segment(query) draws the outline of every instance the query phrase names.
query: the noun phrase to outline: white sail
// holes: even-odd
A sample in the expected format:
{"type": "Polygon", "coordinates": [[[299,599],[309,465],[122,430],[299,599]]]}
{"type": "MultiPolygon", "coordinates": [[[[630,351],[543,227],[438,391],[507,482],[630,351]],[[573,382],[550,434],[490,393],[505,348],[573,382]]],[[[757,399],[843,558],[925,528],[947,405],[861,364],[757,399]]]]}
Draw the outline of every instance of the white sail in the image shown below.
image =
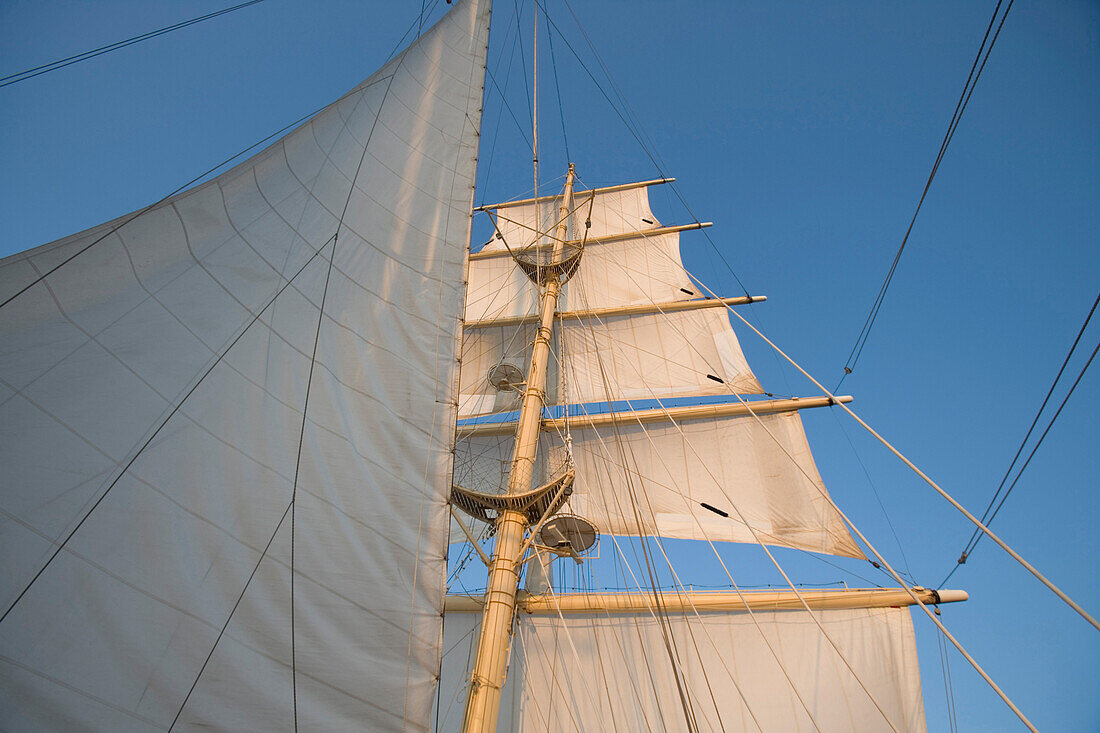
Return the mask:
{"type": "MultiPolygon", "coordinates": [[[[829,504],[797,411],[759,416],[747,416],[638,424],[625,414],[620,424],[596,428],[576,426],[571,431],[576,480],[566,509],[594,523],[601,532],[622,535],[654,535],[672,538],[769,544],[849,557],[864,558],[836,510],[829,504]],[[724,517],[701,506],[705,503],[729,515],[724,517]]],[[[456,484],[489,493],[503,490],[510,467],[512,438],[476,435],[462,439],[456,447],[456,484]]],[[[565,443],[556,433],[544,433],[536,475],[548,479],[566,469],[565,443]]]]}
{"type": "Polygon", "coordinates": [[[763,391],[746,361],[724,308],[707,308],[649,315],[615,316],[583,320],[576,325],[568,324],[561,329],[569,400],[573,402],[594,402],[707,395],[752,394],[763,391]]]}
{"type": "MultiPolygon", "coordinates": [[[[685,300],[701,295],[682,265],[679,246],[679,233],[664,231],[649,208],[646,186],[597,194],[589,208],[590,192],[578,191],[574,199],[575,210],[571,218],[571,235],[587,242],[578,270],[565,285],[559,310],[578,310],[685,300]],[[585,222],[591,210],[592,227],[586,230],[585,222]]],[[[497,220],[503,238],[495,238],[471,258],[465,321],[470,322],[531,315],[537,312],[537,292],[509,255],[509,248],[513,251],[535,243],[538,231],[547,232],[555,223],[560,202],[551,200],[536,205],[542,210],[541,225],[534,203],[501,208],[497,220]]]]}
{"type": "MultiPolygon", "coordinates": [[[[569,218],[570,229],[578,236],[586,230],[585,221],[591,221],[588,234],[592,240],[655,229],[660,227],[649,205],[647,184],[641,183],[588,191],[576,190],[573,200],[573,209],[569,218]]],[[[514,249],[534,242],[537,233],[550,233],[558,222],[560,201],[552,196],[543,196],[538,201],[510,202],[493,207],[500,237],[487,246],[487,250],[504,250],[506,245],[514,249]]]]}
{"type": "Polygon", "coordinates": [[[465,0],[382,70],[291,134],[225,174],[152,208],[0,262],[0,291],[5,299],[28,288],[0,310],[0,460],[4,468],[0,523],[5,568],[0,593],[7,614],[0,629],[0,705],[6,730],[147,730],[177,725],[260,730],[303,729],[425,729],[438,666],[457,373],[455,363],[489,19],[489,0],[465,0]]]}
{"type": "MultiPolygon", "coordinates": [[[[613,316],[567,320],[559,330],[565,376],[564,389],[560,383],[558,358],[549,363],[548,400],[550,404],[601,402],[634,399],[659,399],[672,397],[761,393],[761,388],[746,361],[723,307],[665,313],[613,316]]],[[[460,418],[508,410],[517,406],[515,391],[500,392],[489,380],[490,369],[500,364],[510,364],[522,371],[527,368],[538,324],[524,323],[519,325],[469,328],[464,331],[462,349],[460,418]]]]}
{"type": "MultiPolygon", "coordinates": [[[[817,617],[855,672],[854,676],[805,611],[755,611],[756,622],[745,612],[669,614],[660,621],[646,613],[520,615],[501,707],[500,729],[512,731],[640,730],[762,731],[891,731],[918,733],[926,729],[912,620],[908,608],[816,610],[817,617]]],[[[437,731],[459,731],[469,660],[470,638],[476,638],[480,613],[447,613],[437,731]]]]}
{"type": "MultiPolygon", "coordinates": [[[[646,184],[575,194],[570,232],[588,244],[559,304],[561,318],[559,358],[564,365],[564,382],[560,382],[556,362],[546,391],[552,403],[577,403],[738,393],[749,394],[764,391],[749,368],[724,308],[701,307],[665,313],[660,306],[699,297],[680,259],[678,234],[662,228],[649,207],[646,184]],[[625,306],[650,306],[652,312],[620,314],[598,312],[625,306]]],[[[470,262],[462,353],[460,417],[468,417],[511,409],[518,405],[513,393],[502,394],[489,382],[489,370],[502,363],[526,370],[537,325],[533,316],[538,306],[538,291],[508,252],[541,241],[538,234],[554,229],[560,203],[552,197],[537,203],[502,204],[495,214],[501,236],[490,241],[470,262]]]]}

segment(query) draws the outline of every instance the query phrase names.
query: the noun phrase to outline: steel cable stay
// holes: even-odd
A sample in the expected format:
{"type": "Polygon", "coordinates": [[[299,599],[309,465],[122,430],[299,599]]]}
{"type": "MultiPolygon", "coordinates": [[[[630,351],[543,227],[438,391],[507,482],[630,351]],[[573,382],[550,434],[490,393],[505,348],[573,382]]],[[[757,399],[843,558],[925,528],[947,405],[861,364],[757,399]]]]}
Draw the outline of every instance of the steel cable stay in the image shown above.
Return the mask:
{"type": "Polygon", "coordinates": [[[957,719],[954,700],[953,689],[953,684],[951,679],[949,663],[949,649],[942,633],[937,628],[937,640],[940,651],[941,663],[941,672],[943,676],[945,691],[946,704],[949,720],[950,728],[953,733],[957,733],[957,719]]]}
{"type": "Polygon", "coordinates": [[[488,75],[491,81],[493,86],[503,101],[503,106],[508,110],[509,114],[515,123],[518,131],[526,143],[531,144],[526,132],[520,123],[511,107],[508,103],[505,95],[492,72],[487,71],[488,75]]]}
{"type": "Polygon", "coordinates": [[[556,56],[553,44],[553,31],[548,22],[547,34],[555,88],[562,131],[564,148],[566,160],[568,161],[573,159],[569,150],[568,139],[564,114],[564,105],[562,99],[559,81],[556,56]]]}
{"type": "MultiPolygon", "coordinates": [[[[500,123],[503,118],[503,112],[506,101],[504,94],[498,94],[500,102],[497,108],[497,116],[493,133],[491,137],[492,142],[484,172],[481,176],[480,186],[482,199],[480,204],[484,203],[485,191],[488,187],[488,182],[491,178],[492,164],[494,160],[500,129],[500,123]]],[[[512,29],[509,23],[496,63],[496,70],[499,71],[500,64],[504,61],[504,47],[508,46],[509,39],[511,39],[511,47],[508,53],[508,64],[504,80],[504,89],[506,89],[510,80],[517,46],[517,40],[521,35],[512,36],[512,29]]],[[[515,9],[518,11],[518,4],[515,9]]]]}
{"type": "MultiPolygon", "coordinates": [[[[1019,473],[1010,485],[1004,496],[1000,500],[990,515],[987,524],[992,521],[1003,506],[1009,495],[1052,427],[1089,367],[1100,349],[1100,341],[1093,350],[1084,366],[1057,410],[1021,468],[1019,473]]],[[[980,533],[974,544],[975,548],[981,538],[980,533]]]]}
{"type": "MultiPolygon", "coordinates": [[[[896,530],[869,472],[861,458],[853,442],[835,412],[830,411],[851,449],[853,454],[856,459],[881,510],[897,546],[909,579],[915,581],[901,542],[896,530]]],[[[942,583],[937,587],[944,587],[942,583]]]]}
{"type": "MultiPolygon", "coordinates": [[[[1029,440],[1091,320],[1100,302],[1100,293],[1098,295],[1078,332],[1050,387],[1011,462],[981,518],[984,523],[990,523],[1018,481],[1046,435],[1049,431],[1094,357],[1091,356],[1060,405],[1036,444],[1015,477],[1001,501],[996,503],[1006,483],[1029,440]]],[[[958,566],[964,564],[980,539],[981,529],[975,529],[964,547],[956,564],[948,574],[943,583],[957,570],[958,566]]]]}
{"type": "Polygon", "coordinates": [[[848,374],[852,373],[865,345],[882,305],[884,299],[918,216],[936,174],[982,72],[1014,1],[1010,0],[991,40],[986,48],[986,42],[998,16],[1003,0],[998,0],[981,44],[973,62],[968,76],[936,158],[901,243],[896,253],[882,285],[844,366],[844,373],[834,389],[838,390],[848,374]],[[983,50],[986,56],[982,60],[983,50]]]}
{"type": "Polygon", "coordinates": [[[248,0],[248,1],[194,18],[151,31],[100,47],[6,76],[0,78],[0,87],[8,86],[32,78],[147,40],[259,3],[265,0],[248,0]]]}

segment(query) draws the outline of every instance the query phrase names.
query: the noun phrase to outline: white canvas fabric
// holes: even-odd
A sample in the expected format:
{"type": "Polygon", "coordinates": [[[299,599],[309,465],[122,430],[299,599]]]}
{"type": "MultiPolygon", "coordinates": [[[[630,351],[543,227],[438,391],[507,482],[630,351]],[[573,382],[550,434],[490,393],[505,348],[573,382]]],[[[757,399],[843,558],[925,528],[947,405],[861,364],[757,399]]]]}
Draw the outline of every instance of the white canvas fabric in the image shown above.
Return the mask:
{"type": "MultiPolygon", "coordinates": [[[[558,330],[561,335],[552,342],[557,356],[550,359],[547,395],[551,403],[581,403],[688,396],[759,393],[763,391],[747,363],[723,307],[664,313],[600,317],[566,321],[558,330]],[[565,382],[560,384],[558,361],[564,362],[565,382]]],[[[528,324],[464,329],[462,350],[460,418],[518,408],[516,392],[499,392],[488,379],[489,370],[498,364],[509,363],[526,372],[538,324],[528,324]]]]}
{"type": "Polygon", "coordinates": [[[425,730],[438,664],[457,381],[456,354],[476,160],[490,2],[465,0],[375,75],[292,133],[223,175],[145,211],[0,261],[0,290],[5,298],[46,276],[0,310],[0,554],[4,555],[0,601],[10,612],[0,623],[0,704],[6,730],[150,730],[177,729],[286,730],[294,728],[295,679],[297,723],[304,730],[425,730]]]}
{"type": "Polygon", "coordinates": [[[501,256],[481,259],[474,259],[469,262],[466,302],[464,320],[468,323],[476,321],[500,318],[537,315],[540,303],[538,289],[510,256],[501,256]]]}
{"type": "MultiPolygon", "coordinates": [[[[864,558],[837,512],[828,502],[826,490],[815,465],[797,412],[760,415],[763,426],[750,416],[639,424],[631,423],[595,428],[573,427],[571,431],[576,480],[566,510],[592,521],[602,533],[749,543],[757,542],[849,557],[864,558]],[[728,519],[704,508],[702,502],[728,513],[728,519]]],[[[490,492],[506,485],[509,464],[480,462],[467,471],[475,457],[489,455],[510,456],[511,438],[476,436],[460,440],[456,453],[456,479],[466,471],[479,482],[468,487],[490,492]]],[[[556,435],[544,432],[539,449],[543,468],[534,481],[538,483],[562,472],[567,462],[563,441],[556,435]]]]}
{"type": "MultiPolygon", "coordinates": [[[[568,225],[569,235],[579,240],[584,236],[586,220],[592,222],[587,232],[590,240],[654,229],[660,225],[649,206],[647,186],[640,186],[632,189],[596,192],[575,190],[568,225]]],[[[534,243],[540,233],[550,234],[559,223],[561,202],[559,190],[558,199],[498,208],[494,214],[502,238],[492,240],[486,250],[505,250],[505,245],[514,250],[534,243]]]]}
{"type": "Polygon", "coordinates": [[[577,271],[564,287],[565,298],[560,310],[597,309],[685,300],[702,295],[683,267],[680,255],[679,232],[595,244],[586,247],[577,271]]]}
{"type": "Polygon", "coordinates": [[[707,395],[762,393],[762,389],[745,360],[724,308],[701,309],[642,315],[601,317],[566,323],[562,331],[563,348],[569,399],[576,403],[707,395]]]}
{"type": "MultiPolygon", "coordinates": [[[[914,632],[908,608],[819,610],[815,614],[858,675],[856,679],[805,611],[755,611],[760,630],[746,612],[715,612],[668,615],[666,632],[652,614],[618,614],[520,615],[502,700],[499,729],[512,731],[643,730],[690,731],[676,679],[677,675],[698,731],[814,731],[837,733],[896,730],[907,733],[926,731],[914,632]],[[890,721],[889,725],[860,685],[862,681],[890,721]],[[782,663],[782,669],[764,641],[765,636],[782,663]],[[796,689],[812,715],[808,715],[792,689],[796,689]]],[[[471,644],[481,621],[480,613],[447,613],[437,731],[460,731],[471,644]]]]}
{"type": "MultiPolygon", "coordinates": [[[[463,333],[461,355],[459,418],[520,409],[520,393],[516,390],[498,390],[490,381],[490,370],[499,365],[506,364],[516,367],[522,375],[529,369],[533,341],[538,331],[538,323],[530,323],[517,326],[465,329],[463,333]]],[[[547,395],[550,402],[556,402],[559,373],[557,358],[551,357],[548,362],[547,395]]]]}
{"type": "MultiPolygon", "coordinates": [[[[682,265],[678,233],[646,234],[661,227],[649,207],[647,187],[596,195],[591,208],[592,227],[588,231],[587,245],[577,270],[565,285],[559,303],[559,311],[592,309],[683,300],[702,296],[682,265]],[[625,240],[601,242],[599,238],[632,233],[638,235],[625,240]]],[[[494,239],[481,250],[496,256],[476,257],[470,262],[468,291],[465,322],[531,315],[538,313],[537,289],[509,256],[505,244],[514,250],[535,242],[536,205],[528,204],[502,209],[499,222],[504,239],[494,239]]],[[[580,203],[589,199],[585,191],[577,192],[569,237],[583,238],[589,207],[580,203]]],[[[539,203],[542,210],[542,232],[551,229],[558,215],[559,202],[539,203]]]]}

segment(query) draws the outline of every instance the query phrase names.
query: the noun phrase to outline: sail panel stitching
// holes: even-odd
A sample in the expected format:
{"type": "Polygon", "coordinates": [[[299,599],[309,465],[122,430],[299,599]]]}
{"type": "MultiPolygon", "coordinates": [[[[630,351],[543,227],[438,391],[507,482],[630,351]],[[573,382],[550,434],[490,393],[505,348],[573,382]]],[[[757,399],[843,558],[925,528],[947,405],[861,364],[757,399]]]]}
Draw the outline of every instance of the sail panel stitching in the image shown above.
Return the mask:
{"type": "MultiPolygon", "coordinates": [[[[1,624],[76,533],[142,453],[149,446],[160,431],[198,388],[204,380],[248,331],[251,326],[259,319],[259,315],[265,311],[292,282],[292,278],[240,332],[234,340],[194,384],[188,392],[157,427],[143,445],[135,452],[92,506],[58,546],[51,556],[26,585],[0,618],[1,624]]],[[[294,276],[298,276],[325,247],[321,247],[294,276]]]]}

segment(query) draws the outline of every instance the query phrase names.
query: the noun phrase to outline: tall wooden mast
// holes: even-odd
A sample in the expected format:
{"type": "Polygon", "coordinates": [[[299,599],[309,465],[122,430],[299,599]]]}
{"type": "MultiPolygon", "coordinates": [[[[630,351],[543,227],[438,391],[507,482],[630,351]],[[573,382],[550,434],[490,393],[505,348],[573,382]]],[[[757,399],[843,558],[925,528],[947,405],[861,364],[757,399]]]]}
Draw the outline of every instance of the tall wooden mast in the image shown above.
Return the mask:
{"type": "MultiPolygon", "coordinates": [[[[530,520],[526,512],[505,508],[496,519],[496,545],[490,568],[476,659],[471,676],[462,731],[485,733],[495,730],[507,663],[522,557],[522,545],[530,520]]],[[[542,420],[553,323],[562,283],[569,269],[556,266],[563,258],[563,248],[567,238],[567,223],[571,215],[575,167],[570,163],[553,240],[553,254],[545,267],[539,269],[538,279],[545,278],[545,289],[541,300],[540,327],[535,338],[524,390],[506,496],[527,492],[531,487],[542,420]]]]}

